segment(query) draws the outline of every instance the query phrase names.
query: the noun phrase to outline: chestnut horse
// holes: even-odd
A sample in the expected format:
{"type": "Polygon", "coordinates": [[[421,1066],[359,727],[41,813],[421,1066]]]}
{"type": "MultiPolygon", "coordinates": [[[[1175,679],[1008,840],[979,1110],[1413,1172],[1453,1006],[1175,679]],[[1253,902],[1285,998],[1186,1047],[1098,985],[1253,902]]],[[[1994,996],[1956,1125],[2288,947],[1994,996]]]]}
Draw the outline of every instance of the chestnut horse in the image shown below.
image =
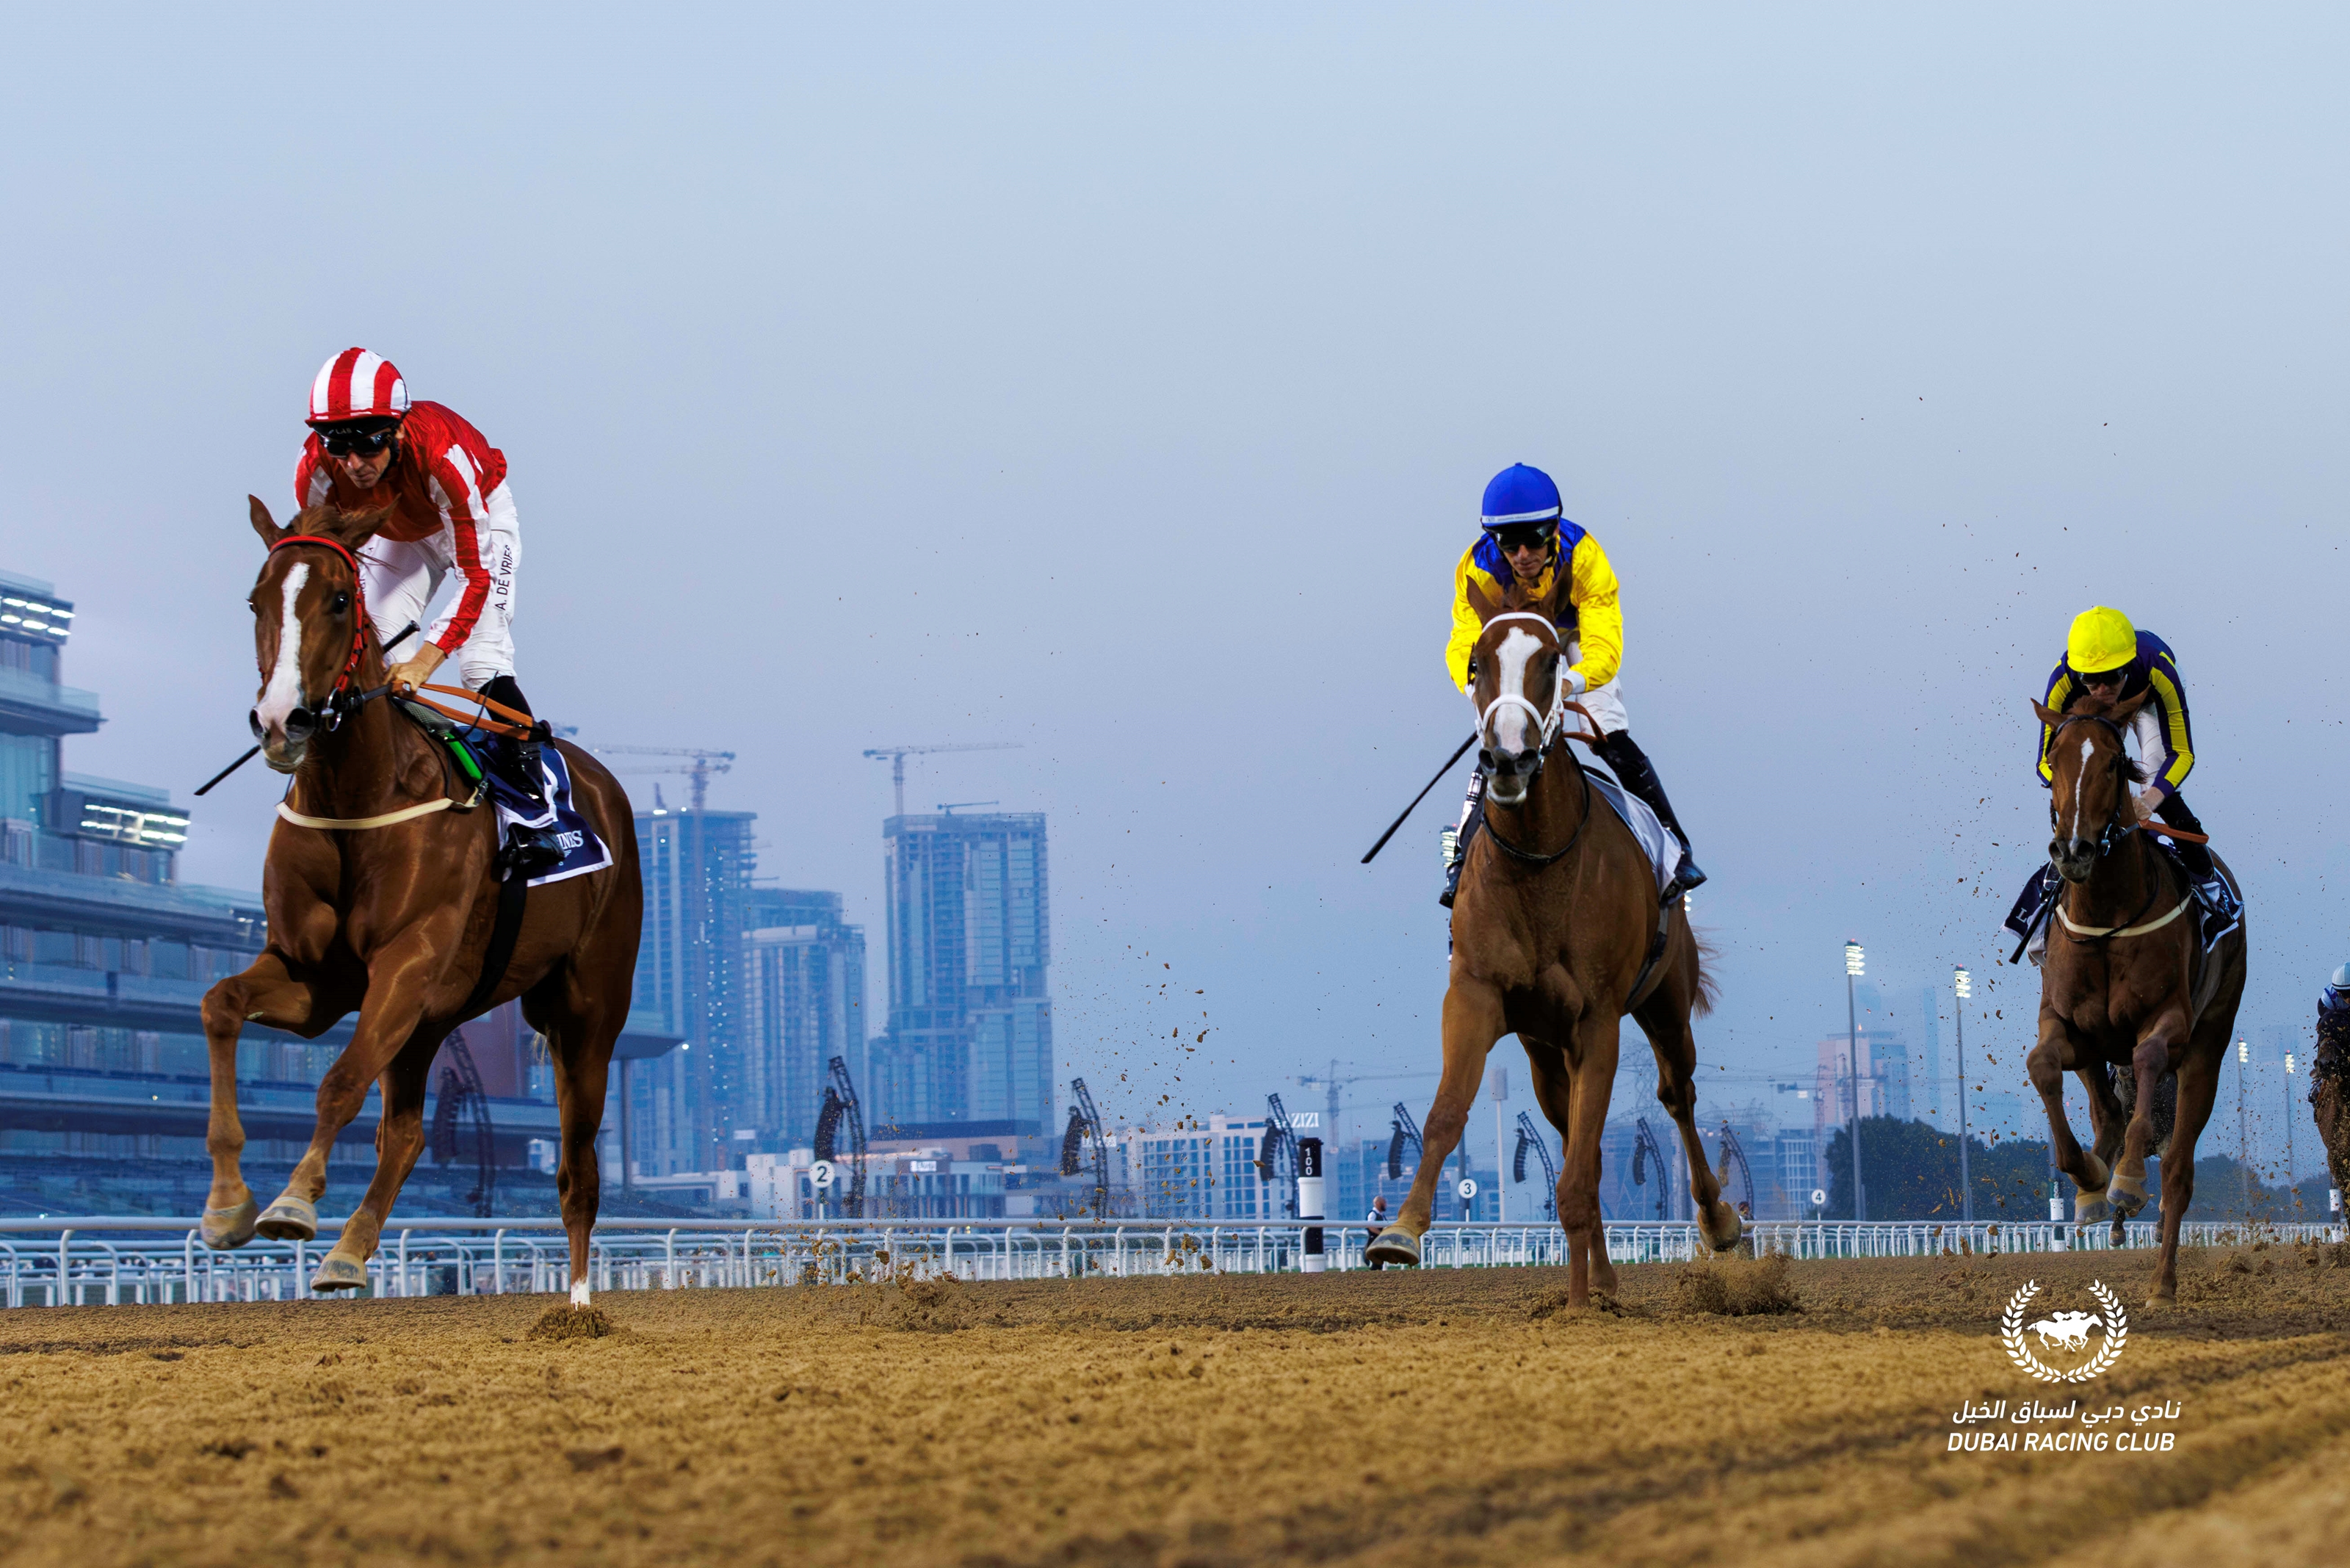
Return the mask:
{"type": "Polygon", "coordinates": [[[1628,826],[1595,792],[1562,732],[1570,703],[1562,680],[1565,660],[1557,624],[1566,576],[1561,572],[1550,595],[1529,606],[1514,584],[1498,607],[1472,583],[1469,598],[1484,626],[1473,655],[1486,830],[1471,839],[1452,914],[1454,950],[1442,1013],[1442,1070],[1414,1184],[1394,1220],[1366,1250],[1378,1262],[1417,1264],[1442,1167],[1460,1141],[1490,1051],[1503,1035],[1515,1033],[1528,1054],[1536,1098],[1565,1144],[1555,1210],[1569,1241],[1569,1304],[1584,1305],[1592,1286],[1613,1293],[1617,1275],[1607,1255],[1598,1193],[1602,1137],[1618,1061],[1620,1020],[1628,1012],[1649,1040],[1659,1068],[1658,1096],[1679,1127],[1702,1233],[1718,1251],[1736,1244],[1743,1227],[1708,1166],[1694,1121],[1696,1048],[1690,1019],[1711,1009],[1711,987],[1681,901],[1663,909],[1652,862],[1628,826]],[[1662,951],[1649,961],[1661,929],[1662,951]]]}
{"type": "MultiPolygon", "coordinates": [[[[2050,728],[2052,863],[2068,886],[2060,890],[2044,957],[2037,1043],[2027,1057],[2027,1073],[2047,1108],[2057,1166],[2077,1183],[2076,1220],[2124,1221],[2149,1201],[2145,1181],[2149,1153],[2162,1161],[2161,1251],[2149,1305],[2175,1301],[2178,1237],[2193,1193],[2196,1143],[2210,1114],[2246,979],[2247,937],[2241,923],[2205,955],[2188,879],[2139,830],[2129,784],[2145,776],[2123,746],[2131,719],[2147,697],[2144,694],[2114,704],[2083,695],[2062,715],[2034,702],[2037,717],[2050,728]],[[2077,1074],[2089,1095],[2095,1151],[2079,1147],[2064,1112],[2063,1073],[2077,1074]],[[2175,1108],[2167,1138],[2160,1120],[2174,1074],[2175,1108]],[[2118,1095],[2110,1068],[2126,1077],[2118,1095]]],[[[2214,857],[2214,864],[2234,888],[2233,874],[2214,857]]]]}
{"type": "Polygon", "coordinates": [[[496,811],[467,804],[444,748],[380,701],[385,660],[364,605],[355,555],[383,515],[312,508],[282,530],[255,498],[250,521],[269,551],[251,597],[262,689],[252,719],[268,765],[294,777],[264,863],[268,945],[244,972],[212,986],[202,1006],[212,1066],[208,1147],[215,1166],[202,1238],[212,1248],[241,1247],[256,1232],[276,1239],[313,1239],[331,1149],[378,1080],[383,1089],[374,1179],[311,1283],[316,1291],[359,1288],[398,1193],[423,1147],[428,1070],[443,1038],[460,1023],[513,997],[548,1043],[562,1125],[558,1192],[570,1243],[572,1303],[586,1305],[589,1236],[600,1195],[595,1141],[602,1118],[608,1061],[630,1004],[642,904],[632,811],[617,781],[588,754],[562,742],[576,804],[612,851],[610,867],[532,889],[504,978],[472,1007],[498,903],[496,811]],[[280,1197],[260,1213],[238,1168],[244,1139],[235,1098],[236,1041],[247,1020],[313,1039],[356,1008],[355,1034],[318,1085],[315,1135],[280,1197]],[[286,819],[286,811],[338,826],[307,826],[286,819]]]}

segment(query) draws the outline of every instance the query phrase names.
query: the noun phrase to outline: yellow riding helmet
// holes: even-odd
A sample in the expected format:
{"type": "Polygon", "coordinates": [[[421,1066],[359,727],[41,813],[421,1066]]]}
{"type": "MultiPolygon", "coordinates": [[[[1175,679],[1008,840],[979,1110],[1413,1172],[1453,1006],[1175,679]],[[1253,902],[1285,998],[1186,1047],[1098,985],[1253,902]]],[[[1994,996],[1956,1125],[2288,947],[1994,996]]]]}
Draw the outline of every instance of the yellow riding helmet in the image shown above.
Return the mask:
{"type": "Polygon", "coordinates": [[[2083,675],[2118,670],[2133,661],[2137,656],[2137,633],[2123,612],[2099,605],[2079,614],[2072,622],[2068,635],[2066,662],[2073,670],[2083,675]]]}

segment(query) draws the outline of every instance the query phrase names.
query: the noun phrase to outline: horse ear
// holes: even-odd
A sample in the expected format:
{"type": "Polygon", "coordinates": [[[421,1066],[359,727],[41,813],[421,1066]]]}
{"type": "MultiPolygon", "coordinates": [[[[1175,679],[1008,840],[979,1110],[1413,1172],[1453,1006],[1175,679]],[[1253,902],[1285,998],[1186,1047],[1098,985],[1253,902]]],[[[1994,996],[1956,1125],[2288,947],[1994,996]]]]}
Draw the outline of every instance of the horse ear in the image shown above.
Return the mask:
{"type": "Polygon", "coordinates": [[[2052,728],[2063,724],[2064,717],[2035,700],[2031,704],[2035,713],[2043,723],[2052,728]]]}
{"type": "Polygon", "coordinates": [[[1497,611],[1497,607],[1473,576],[1470,576],[1464,585],[1467,601],[1481,623],[1490,620],[1497,611]]]}
{"type": "Polygon", "coordinates": [[[273,548],[287,531],[277,526],[265,504],[256,496],[248,494],[250,524],[265,546],[273,548]]]}

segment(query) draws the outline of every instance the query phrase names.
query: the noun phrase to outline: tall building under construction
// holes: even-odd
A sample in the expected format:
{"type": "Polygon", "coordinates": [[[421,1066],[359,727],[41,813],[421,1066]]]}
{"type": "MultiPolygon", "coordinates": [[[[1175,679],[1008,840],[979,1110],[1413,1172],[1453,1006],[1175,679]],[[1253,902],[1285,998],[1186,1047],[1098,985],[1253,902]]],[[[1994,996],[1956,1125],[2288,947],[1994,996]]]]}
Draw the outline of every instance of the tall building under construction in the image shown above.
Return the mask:
{"type": "Polygon", "coordinates": [[[1047,971],[1050,958],[1046,833],[1042,814],[959,814],[944,809],[939,815],[891,816],[884,824],[887,905],[889,1027],[869,1050],[876,1129],[902,1135],[1036,1137],[1053,1131],[1055,1083],[1047,971]]]}

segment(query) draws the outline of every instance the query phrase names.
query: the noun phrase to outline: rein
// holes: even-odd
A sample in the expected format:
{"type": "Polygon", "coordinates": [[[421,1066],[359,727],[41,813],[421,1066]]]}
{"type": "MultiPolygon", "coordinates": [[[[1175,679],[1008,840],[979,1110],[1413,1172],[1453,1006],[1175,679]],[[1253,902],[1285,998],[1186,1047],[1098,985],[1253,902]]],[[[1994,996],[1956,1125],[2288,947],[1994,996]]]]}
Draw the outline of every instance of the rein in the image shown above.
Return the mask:
{"type": "Polygon", "coordinates": [[[1509,856],[1523,864],[1536,867],[1546,867],[1562,858],[1575,848],[1582,833],[1590,821],[1592,811],[1592,789],[1579,763],[1575,771],[1582,787],[1583,809],[1575,830],[1565,846],[1553,853],[1536,853],[1513,845],[1501,833],[1492,815],[1490,801],[1484,825],[1487,835],[1509,856]]]}

